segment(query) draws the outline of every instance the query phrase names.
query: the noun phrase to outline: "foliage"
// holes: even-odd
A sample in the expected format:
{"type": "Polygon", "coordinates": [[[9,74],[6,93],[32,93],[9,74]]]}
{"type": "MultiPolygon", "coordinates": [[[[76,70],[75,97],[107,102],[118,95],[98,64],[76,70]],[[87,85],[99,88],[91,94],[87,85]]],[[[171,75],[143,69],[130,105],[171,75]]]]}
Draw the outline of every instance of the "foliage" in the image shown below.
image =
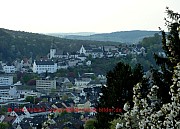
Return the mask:
{"type": "Polygon", "coordinates": [[[48,102],[48,99],[47,98],[43,98],[42,101],[43,102],[48,102]]]}
{"type": "Polygon", "coordinates": [[[180,64],[179,62],[175,68],[174,67],[173,77],[172,79],[173,83],[170,87],[170,89],[169,93],[171,96],[170,102],[165,104],[164,102],[162,106],[161,106],[157,95],[159,88],[158,86],[154,85],[151,89],[149,93],[146,98],[141,97],[141,92],[139,92],[143,84],[139,83],[133,88],[134,94],[133,100],[134,104],[133,108],[130,108],[129,104],[127,102],[124,106],[124,111],[125,109],[126,113],[124,113],[124,118],[125,122],[121,123],[121,127],[128,128],[141,128],[139,129],[150,128],[176,128],[176,129],[180,128],[180,79],[180,64]]]}
{"type": "MultiPolygon", "coordinates": [[[[143,73],[142,66],[138,64],[133,70],[128,64],[125,64],[121,62],[119,62],[113,70],[108,72],[107,75],[107,86],[103,86],[102,90],[102,94],[100,97],[99,104],[98,102],[97,109],[109,108],[110,109],[122,109],[125,102],[128,101],[131,103],[132,103],[133,91],[133,87],[136,83],[141,81],[143,76],[143,73]]],[[[121,112],[106,112],[98,110],[97,111],[97,116],[96,114],[97,122],[95,123],[95,127],[100,129],[102,128],[104,129],[109,128],[110,124],[108,123],[119,115],[117,114],[121,114],[121,112]]]]}
{"type": "Polygon", "coordinates": [[[31,96],[27,96],[25,99],[26,102],[29,102],[33,104],[37,104],[39,102],[39,98],[38,98],[31,96]]]}
{"type": "Polygon", "coordinates": [[[31,96],[27,96],[25,99],[26,102],[34,103],[35,99],[35,97],[31,96]]]}
{"type": "Polygon", "coordinates": [[[180,53],[179,55],[180,47],[180,39],[179,35],[180,31],[180,24],[179,17],[180,19],[180,14],[176,13],[174,13],[171,9],[170,11],[168,7],[166,10],[168,17],[169,18],[165,18],[166,22],[165,22],[169,31],[169,32],[167,35],[163,30],[162,33],[162,47],[165,53],[166,53],[166,57],[159,56],[155,54],[154,56],[157,64],[161,67],[161,71],[153,70],[153,76],[154,84],[159,86],[160,90],[159,91],[159,96],[160,96],[162,101],[166,103],[169,102],[170,98],[170,96],[168,93],[170,89],[169,87],[173,84],[172,83],[173,69],[177,64],[179,61],[180,63],[180,53]]]}
{"type": "Polygon", "coordinates": [[[62,97],[62,100],[67,100],[69,98],[68,95],[64,94],[62,97]]]}
{"type": "Polygon", "coordinates": [[[3,105],[1,108],[0,106],[0,113],[1,115],[5,115],[7,111],[7,107],[6,109],[3,105]]]}
{"type": "Polygon", "coordinates": [[[180,39],[179,35],[180,29],[180,24],[179,17],[180,19],[180,14],[175,13],[167,7],[166,11],[169,19],[165,19],[167,27],[170,32],[167,34],[162,30],[162,39],[163,49],[165,52],[166,56],[160,56],[155,54],[156,63],[161,67],[161,71],[155,70],[153,68],[153,85],[150,89],[148,95],[143,97],[141,90],[143,84],[139,83],[132,89],[134,93],[133,98],[134,105],[132,108],[129,103],[130,102],[125,103],[124,108],[125,112],[123,115],[123,119],[126,122],[117,121],[122,123],[121,124],[117,123],[116,129],[123,128],[138,128],[142,129],[147,128],[180,128],[180,90],[180,53],[179,55],[180,47],[180,39]]]}
{"type": "Polygon", "coordinates": [[[74,37],[74,35],[66,36],[66,38],[73,39],[87,40],[100,41],[107,41],[116,42],[116,44],[120,42],[125,43],[136,43],[143,38],[146,37],[152,36],[152,35],[157,32],[155,31],[145,31],[136,30],[132,31],[125,31],[115,32],[109,33],[99,34],[95,34],[88,36],[79,36],[75,35],[74,37]]]}
{"type": "Polygon", "coordinates": [[[35,85],[36,82],[34,81],[37,80],[39,78],[37,74],[31,73],[27,73],[17,72],[15,77],[16,81],[20,81],[24,84],[31,85],[35,85]]]}
{"type": "Polygon", "coordinates": [[[114,44],[111,42],[105,43],[107,42],[91,41],[73,40],[60,38],[46,35],[33,33],[24,32],[18,31],[14,31],[0,28],[0,60],[6,61],[10,61],[11,62],[15,60],[13,59],[22,59],[25,57],[29,58],[32,57],[32,59],[39,59],[43,57],[46,57],[49,52],[50,48],[53,46],[60,49],[61,50],[70,52],[74,52],[78,51],[82,44],[91,44],[100,45],[105,44],[114,44]]]}
{"type": "Polygon", "coordinates": [[[94,122],[97,120],[93,119],[89,119],[89,120],[85,122],[85,124],[84,129],[95,129],[94,124],[94,122]]]}
{"type": "Polygon", "coordinates": [[[137,62],[138,62],[143,65],[143,66],[146,71],[150,69],[149,68],[153,66],[153,67],[157,67],[156,63],[153,56],[155,54],[157,54],[158,56],[159,52],[163,52],[162,47],[162,43],[161,45],[162,40],[162,36],[157,33],[152,37],[147,37],[143,39],[140,43],[140,45],[142,45],[146,50],[146,56],[144,57],[137,57],[137,62]]]}
{"type": "Polygon", "coordinates": [[[4,123],[0,123],[0,129],[6,129],[10,127],[11,126],[7,123],[3,122],[4,123]]]}

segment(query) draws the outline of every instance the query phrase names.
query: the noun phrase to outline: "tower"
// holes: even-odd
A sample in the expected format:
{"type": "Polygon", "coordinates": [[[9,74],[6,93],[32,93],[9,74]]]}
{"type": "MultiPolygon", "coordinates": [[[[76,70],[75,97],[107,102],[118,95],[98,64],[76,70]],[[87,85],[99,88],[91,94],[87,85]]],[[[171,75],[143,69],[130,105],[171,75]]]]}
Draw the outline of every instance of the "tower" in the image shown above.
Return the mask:
{"type": "Polygon", "coordinates": [[[80,54],[85,54],[86,52],[86,51],[83,45],[82,46],[80,49],[80,54]]]}
{"type": "Polygon", "coordinates": [[[56,53],[56,48],[55,50],[56,46],[55,43],[55,39],[53,39],[51,45],[50,54],[49,58],[50,56],[50,59],[54,58],[56,53]]]}
{"type": "Polygon", "coordinates": [[[52,48],[50,50],[50,59],[54,58],[55,57],[56,49],[52,48]]]}

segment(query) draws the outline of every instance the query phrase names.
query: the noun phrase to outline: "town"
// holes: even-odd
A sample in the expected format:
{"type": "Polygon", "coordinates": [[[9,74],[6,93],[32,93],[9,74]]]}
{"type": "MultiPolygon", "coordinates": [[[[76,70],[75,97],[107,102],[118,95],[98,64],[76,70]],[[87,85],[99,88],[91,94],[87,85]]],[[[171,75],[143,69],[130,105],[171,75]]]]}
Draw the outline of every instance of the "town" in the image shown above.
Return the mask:
{"type": "Polygon", "coordinates": [[[52,46],[46,58],[42,58],[38,60],[24,59],[18,62],[17,60],[10,64],[2,62],[0,64],[0,101],[1,109],[0,122],[7,122],[13,128],[19,129],[30,128],[30,127],[35,129],[37,128],[48,127],[53,129],[58,128],[62,128],[69,127],[78,129],[82,127],[85,123],[88,120],[95,117],[96,109],[95,108],[101,94],[101,87],[106,84],[106,75],[99,74],[96,71],[92,72],[79,73],[78,76],[73,77],[61,76],[59,77],[55,75],[59,70],[63,69],[74,68],[84,66],[91,67],[92,63],[91,59],[99,59],[118,58],[125,57],[128,55],[140,55],[144,56],[146,55],[144,47],[136,45],[129,46],[127,45],[121,46],[117,46],[113,45],[105,46],[100,47],[95,45],[82,45],[79,51],[73,53],[67,52],[62,51],[64,50],[57,50],[52,44],[52,46]],[[32,80],[27,80],[25,81],[33,83],[29,87],[28,84],[17,79],[17,73],[26,74],[31,74],[35,75],[36,79],[32,80]]]}

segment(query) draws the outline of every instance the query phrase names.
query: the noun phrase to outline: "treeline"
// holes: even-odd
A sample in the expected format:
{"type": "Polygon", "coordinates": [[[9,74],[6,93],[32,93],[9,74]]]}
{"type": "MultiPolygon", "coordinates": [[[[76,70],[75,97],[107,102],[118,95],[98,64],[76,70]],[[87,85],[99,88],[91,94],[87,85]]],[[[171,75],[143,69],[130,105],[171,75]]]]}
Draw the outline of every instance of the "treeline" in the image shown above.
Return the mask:
{"type": "Polygon", "coordinates": [[[97,111],[96,118],[95,122],[93,124],[95,129],[134,129],[138,128],[143,129],[147,129],[152,128],[156,129],[161,128],[165,128],[180,129],[180,64],[180,53],[179,55],[180,47],[180,14],[175,13],[167,7],[166,12],[168,16],[165,22],[170,33],[166,33],[161,29],[162,39],[157,34],[153,37],[149,39],[145,39],[140,43],[147,48],[147,52],[148,51],[152,50],[152,55],[156,63],[159,67],[157,70],[154,66],[150,68],[148,74],[144,74],[142,64],[138,64],[133,68],[127,63],[120,62],[110,71],[106,75],[107,79],[107,83],[102,88],[102,93],[96,108],[101,109],[105,107],[107,109],[122,109],[122,112],[106,111],[103,112],[99,110],[97,111]],[[158,39],[161,40],[162,46],[161,50],[159,47],[159,43],[158,39]],[[158,54],[163,48],[164,54],[158,54]]]}
{"type": "MultiPolygon", "coordinates": [[[[66,39],[40,34],[31,33],[25,32],[8,30],[4,29],[0,29],[0,60],[7,62],[11,62],[15,60],[16,59],[21,59],[25,57],[28,58],[32,57],[32,59],[38,59],[42,57],[46,57],[49,52],[49,51],[52,46],[60,50],[62,50],[68,52],[77,52],[81,46],[82,44],[95,45],[118,45],[120,46],[125,44],[120,44],[113,42],[106,42],[82,40],[74,40],[66,39]]],[[[134,67],[137,62],[139,62],[143,67],[146,72],[151,66],[155,66],[156,68],[156,65],[153,54],[155,53],[157,54],[162,51],[161,39],[161,35],[157,33],[154,36],[145,38],[136,46],[143,46],[146,50],[146,56],[142,55],[134,56],[136,55],[129,55],[125,57],[122,57],[114,59],[107,60],[105,59],[96,60],[92,60],[94,65],[92,66],[94,71],[99,71],[105,74],[108,71],[112,68],[120,61],[127,63],[134,67]],[[98,62],[107,62],[105,63],[100,63],[98,62]]],[[[134,46],[133,45],[129,45],[130,47],[134,46]]]]}
{"type": "Polygon", "coordinates": [[[33,59],[42,57],[47,56],[52,45],[61,50],[71,52],[76,52],[80,48],[82,44],[87,44],[104,45],[117,44],[118,43],[108,42],[91,41],[73,40],[60,38],[46,35],[41,34],[31,33],[19,31],[14,31],[0,28],[0,60],[7,61],[12,61],[17,58],[22,59],[23,57],[27,57],[28,58],[32,57],[33,59]]]}

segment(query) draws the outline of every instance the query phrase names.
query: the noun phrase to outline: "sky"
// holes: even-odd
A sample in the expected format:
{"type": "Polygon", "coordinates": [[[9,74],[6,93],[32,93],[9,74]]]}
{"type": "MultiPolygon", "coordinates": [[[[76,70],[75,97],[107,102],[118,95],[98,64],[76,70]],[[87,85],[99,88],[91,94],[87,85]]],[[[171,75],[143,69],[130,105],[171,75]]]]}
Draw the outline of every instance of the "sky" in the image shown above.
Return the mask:
{"type": "Polygon", "coordinates": [[[165,30],[164,24],[165,24],[164,18],[167,16],[165,12],[167,6],[172,10],[176,12],[180,13],[180,0],[0,0],[0,28],[3,28],[13,30],[30,32],[37,33],[66,33],[85,32],[108,33],[118,31],[141,30],[159,30],[158,27],[160,27],[165,30]]]}

